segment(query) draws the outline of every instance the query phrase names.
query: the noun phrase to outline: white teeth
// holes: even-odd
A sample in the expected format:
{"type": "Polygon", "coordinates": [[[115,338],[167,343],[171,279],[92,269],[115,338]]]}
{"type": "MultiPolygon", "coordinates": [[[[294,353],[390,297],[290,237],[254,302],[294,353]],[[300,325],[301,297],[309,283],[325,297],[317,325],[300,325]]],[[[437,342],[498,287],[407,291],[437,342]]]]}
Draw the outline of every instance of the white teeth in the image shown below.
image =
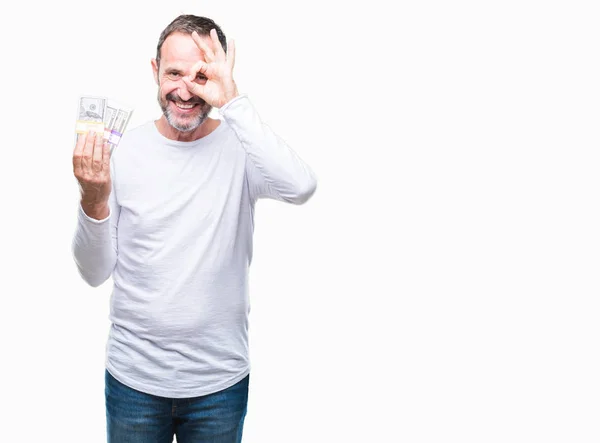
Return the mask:
{"type": "Polygon", "coordinates": [[[178,107],[182,109],[190,109],[196,105],[192,104],[189,104],[175,103],[177,107],[178,107]]]}

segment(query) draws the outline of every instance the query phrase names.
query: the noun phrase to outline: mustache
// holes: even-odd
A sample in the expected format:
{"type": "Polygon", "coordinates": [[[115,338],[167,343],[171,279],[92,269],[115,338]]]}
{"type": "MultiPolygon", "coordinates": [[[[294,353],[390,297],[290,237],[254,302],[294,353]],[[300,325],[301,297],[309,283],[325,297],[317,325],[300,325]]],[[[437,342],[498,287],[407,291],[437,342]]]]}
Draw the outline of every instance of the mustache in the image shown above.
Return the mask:
{"type": "Polygon", "coordinates": [[[175,101],[176,101],[188,104],[197,104],[204,105],[205,101],[200,98],[196,96],[193,97],[186,101],[187,100],[182,100],[179,96],[173,93],[168,93],[165,98],[168,100],[175,101]]]}

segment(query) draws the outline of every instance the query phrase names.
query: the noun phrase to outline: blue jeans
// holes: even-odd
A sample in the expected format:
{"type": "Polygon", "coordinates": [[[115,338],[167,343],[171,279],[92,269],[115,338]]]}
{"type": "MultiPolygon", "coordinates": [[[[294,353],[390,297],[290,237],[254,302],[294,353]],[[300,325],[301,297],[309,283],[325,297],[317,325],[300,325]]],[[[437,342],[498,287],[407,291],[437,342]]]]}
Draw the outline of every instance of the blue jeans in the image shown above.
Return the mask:
{"type": "Polygon", "coordinates": [[[105,388],[107,431],[108,443],[172,443],[174,434],[178,443],[241,443],[244,419],[246,414],[248,397],[249,375],[231,387],[215,393],[198,397],[179,399],[160,397],[140,392],[121,383],[106,370],[105,377],[105,388]]]}

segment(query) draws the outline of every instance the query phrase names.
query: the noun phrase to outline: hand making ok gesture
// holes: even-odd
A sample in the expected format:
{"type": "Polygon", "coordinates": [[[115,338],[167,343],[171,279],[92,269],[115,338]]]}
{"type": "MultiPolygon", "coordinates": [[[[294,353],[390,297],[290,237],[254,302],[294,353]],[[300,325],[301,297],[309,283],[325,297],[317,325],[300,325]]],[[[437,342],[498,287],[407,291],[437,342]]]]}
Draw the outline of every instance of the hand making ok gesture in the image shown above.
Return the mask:
{"type": "Polygon", "coordinates": [[[190,75],[182,79],[191,93],[198,96],[211,106],[218,108],[222,107],[231,100],[239,95],[236,84],[233,79],[233,70],[235,59],[235,46],[232,39],[228,45],[228,53],[225,52],[218,38],[216,30],[212,29],[209,36],[200,36],[194,31],[191,36],[194,41],[204,55],[205,61],[200,60],[193,66],[190,75]]]}

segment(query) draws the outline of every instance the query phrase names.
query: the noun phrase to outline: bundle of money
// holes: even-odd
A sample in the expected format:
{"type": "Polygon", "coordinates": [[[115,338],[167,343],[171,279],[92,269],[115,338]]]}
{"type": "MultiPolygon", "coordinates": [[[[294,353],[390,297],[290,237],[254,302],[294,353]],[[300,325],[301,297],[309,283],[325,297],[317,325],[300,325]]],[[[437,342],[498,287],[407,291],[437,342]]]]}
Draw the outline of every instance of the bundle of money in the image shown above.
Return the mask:
{"type": "Polygon", "coordinates": [[[76,134],[82,134],[92,131],[99,133],[104,133],[104,138],[111,146],[111,151],[117,146],[124,132],[133,112],[133,108],[103,97],[97,96],[81,96],[79,99],[79,106],[78,117],[76,123],[76,134]]]}
{"type": "Polygon", "coordinates": [[[125,130],[133,111],[133,109],[125,105],[109,100],[106,106],[105,119],[104,117],[105,134],[104,138],[114,147],[117,146],[125,130]]]}
{"type": "Polygon", "coordinates": [[[105,97],[83,96],[79,98],[79,107],[78,118],[76,124],[76,133],[81,134],[92,131],[96,132],[100,132],[104,131],[104,119],[106,103],[105,97]]]}

